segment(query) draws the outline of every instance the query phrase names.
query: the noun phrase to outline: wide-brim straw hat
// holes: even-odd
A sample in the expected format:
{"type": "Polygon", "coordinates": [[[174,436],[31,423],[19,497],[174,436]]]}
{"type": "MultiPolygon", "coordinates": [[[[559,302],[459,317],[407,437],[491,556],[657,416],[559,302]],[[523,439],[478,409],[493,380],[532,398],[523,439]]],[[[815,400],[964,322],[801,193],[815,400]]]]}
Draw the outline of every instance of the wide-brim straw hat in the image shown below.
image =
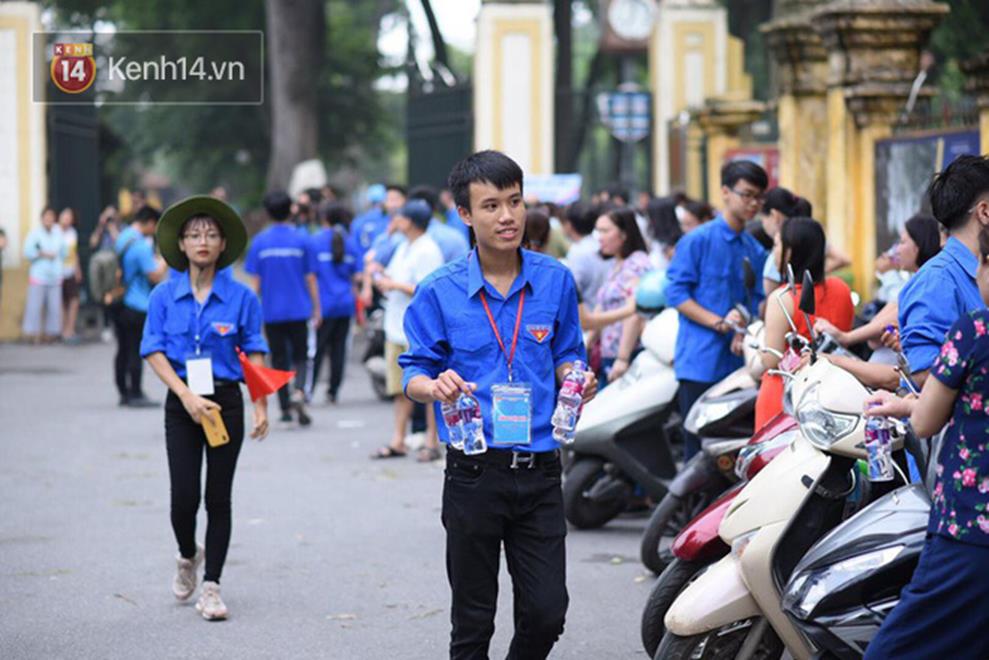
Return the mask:
{"type": "Polygon", "coordinates": [[[188,258],[179,248],[179,232],[186,221],[191,217],[198,215],[206,215],[215,219],[224,234],[226,245],[216,265],[217,270],[227,267],[236,261],[244,251],[248,241],[247,230],[238,213],[230,206],[221,200],[207,195],[195,195],[175,203],[166,209],[157,224],[156,235],[159,248],[164,259],[172,267],[180,271],[186,271],[189,266],[188,258]]]}

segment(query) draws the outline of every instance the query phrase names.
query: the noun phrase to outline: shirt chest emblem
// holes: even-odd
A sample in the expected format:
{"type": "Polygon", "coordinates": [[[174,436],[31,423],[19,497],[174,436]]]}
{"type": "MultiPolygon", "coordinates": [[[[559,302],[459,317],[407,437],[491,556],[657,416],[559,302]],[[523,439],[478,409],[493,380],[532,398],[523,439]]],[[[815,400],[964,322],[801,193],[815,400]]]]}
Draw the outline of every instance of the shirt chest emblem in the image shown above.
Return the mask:
{"type": "Polygon", "coordinates": [[[230,323],[214,322],[210,325],[212,325],[213,329],[221,336],[225,336],[232,332],[234,328],[234,324],[230,323]]]}
{"type": "Polygon", "coordinates": [[[537,342],[542,343],[550,333],[552,327],[548,325],[530,325],[526,325],[526,330],[535,338],[537,342]]]}

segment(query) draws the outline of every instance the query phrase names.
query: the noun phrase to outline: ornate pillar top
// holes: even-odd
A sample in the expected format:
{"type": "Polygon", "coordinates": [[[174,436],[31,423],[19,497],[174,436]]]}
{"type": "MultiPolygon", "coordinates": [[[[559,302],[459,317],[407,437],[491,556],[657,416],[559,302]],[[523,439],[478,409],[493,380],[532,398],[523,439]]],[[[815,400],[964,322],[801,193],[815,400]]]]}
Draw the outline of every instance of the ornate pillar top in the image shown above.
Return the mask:
{"type": "Polygon", "coordinates": [[[764,102],[753,100],[738,100],[710,99],[694,113],[698,123],[704,131],[716,130],[724,133],[731,134],[737,132],[740,128],[757,120],[765,113],[767,107],[764,102]]]}
{"type": "MultiPolygon", "coordinates": [[[[948,5],[930,0],[835,0],[816,9],[811,16],[811,23],[820,36],[829,56],[830,68],[828,84],[833,87],[842,87],[849,107],[860,127],[872,123],[894,124],[910,92],[912,84],[920,69],[920,53],[930,34],[949,10],[948,5]]],[[[931,95],[931,90],[925,89],[921,95],[931,95]]]]}
{"type": "Polygon", "coordinates": [[[975,95],[978,101],[979,106],[984,109],[989,109],[989,48],[988,48],[974,58],[967,61],[962,64],[962,70],[966,75],[966,89],[975,95]]]}

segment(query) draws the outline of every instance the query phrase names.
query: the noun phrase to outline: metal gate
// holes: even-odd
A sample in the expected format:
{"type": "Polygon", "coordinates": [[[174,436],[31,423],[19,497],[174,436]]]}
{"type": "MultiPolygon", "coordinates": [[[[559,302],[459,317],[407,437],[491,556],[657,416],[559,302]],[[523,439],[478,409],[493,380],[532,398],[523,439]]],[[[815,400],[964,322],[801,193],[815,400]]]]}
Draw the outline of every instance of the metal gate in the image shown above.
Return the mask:
{"type": "Polygon", "coordinates": [[[76,210],[81,256],[88,257],[83,248],[88,249],[88,238],[95,225],[101,210],[100,202],[99,122],[96,107],[87,105],[73,106],[52,105],[48,110],[49,162],[50,204],[58,210],[69,206],[76,210]]]}
{"type": "Polygon", "coordinates": [[[473,146],[472,85],[461,84],[455,87],[436,89],[430,92],[412,91],[411,85],[406,108],[407,178],[409,185],[427,184],[439,188],[445,187],[450,170],[455,163],[471,153],[473,146]]]}

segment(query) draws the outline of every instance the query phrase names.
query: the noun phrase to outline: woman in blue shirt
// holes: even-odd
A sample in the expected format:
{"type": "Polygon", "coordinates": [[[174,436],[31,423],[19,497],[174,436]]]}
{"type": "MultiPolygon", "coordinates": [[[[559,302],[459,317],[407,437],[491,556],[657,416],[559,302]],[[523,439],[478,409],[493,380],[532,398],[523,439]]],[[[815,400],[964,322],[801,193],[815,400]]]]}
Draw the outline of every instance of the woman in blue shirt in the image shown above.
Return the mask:
{"type": "Polygon", "coordinates": [[[352,318],[355,312],[355,277],[362,269],[359,249],[350,238],[347,229],[353,217],[352,212],[344,205],[337,202],[326,202],[319,209],[319,216],[323,229],[312,237],[312,251],[316,258],[316,273],[321,303],[323,321],[318,331],[316,352],[313,367],[310,394],[315,387],[324,357],[329,359],[330,375],[327,396],[329,402],[336,403],[343,377],[348,337],[352,318]]]}
{"type": "MultiPolygon", "coordinates": [[[[910,584],[903,592],[899,603],[869,646],[866,659],[989,658],[989,608],[985,608],[985,596],[989,589],[989,426],[989,311],[984,308],[963,314],[950,330],[918,399],[899,399],[888,393],[877,394],[868,402],[882,404],[869,410],[870,415],[908,416],[918,437],[930,437],[946,426],[938,459],[927,540],[910,584]]],[[[984,225],[979,236],[980,256],[976,279],[983,300],[989,305],[989,231],[984,225]]],[[[983,222],[989,221],[989,200],[982,199],[976,206],[983,222]]]]}
{"type": "MultiPolygon", "coordinates": [[[[171,523],[180,550],[172,590],[178,600],[186,600],[195,592],[197,568],[205,561],[204,583],[196,608],[206,620],[226,619],[228,611],[220,596],[219,580],[230,542],[232,483],[244,434],[244,406],[239,383],[245,378],[236,351],[246,353],[251,362],[261,366],[268,347],[261,334],[261,306],[252,290],[222,271],[241,255],[247,243],[246,230],[237,213],[222,201],[208,196],[195,196],[177,203],[164,212],[157,227],[157,241],[165,261],[180,273],[152,291],[140,352],[170,391],[165,404],[165,430],[171,490],[171,523]],[[209,446],[202,424],[204,417],[219,410],[230,440],[218,446],[209,446]],[[195,542],[196,518],[202,492],[200,478],[204,451],[206,456],[206,496],[207,526],[204,549],[195,542]]],[[[252,438],[263,439],[269,430],[265,396],[254,401],[252,438]]]]}

